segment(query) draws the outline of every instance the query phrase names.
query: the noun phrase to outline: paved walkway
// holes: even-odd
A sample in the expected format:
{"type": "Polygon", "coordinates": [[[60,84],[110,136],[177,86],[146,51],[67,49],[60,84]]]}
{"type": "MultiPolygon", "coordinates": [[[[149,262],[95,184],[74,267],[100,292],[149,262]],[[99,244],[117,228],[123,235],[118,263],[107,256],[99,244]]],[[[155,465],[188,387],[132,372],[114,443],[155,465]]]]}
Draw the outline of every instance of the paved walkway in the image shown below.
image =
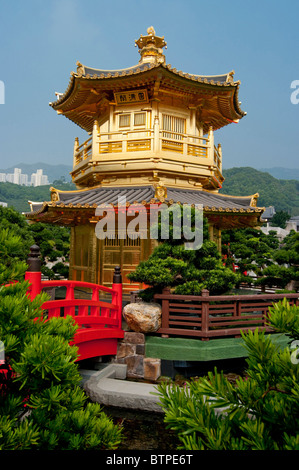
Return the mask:
{"type": "Polygon", "coordinates": [[[93,401],[106,406],[113,406],[122,408],[137,409],[144,411],[150,411],[162,413],[163,411],[159,403],[159,397],[153,394],[157,392],[156,385],[126,380],[126,374],[127,366],[119,364],[109,364],[104,366],[99,370],[81,370],[82,382],[82,386],[86,393],[93,401]]]}

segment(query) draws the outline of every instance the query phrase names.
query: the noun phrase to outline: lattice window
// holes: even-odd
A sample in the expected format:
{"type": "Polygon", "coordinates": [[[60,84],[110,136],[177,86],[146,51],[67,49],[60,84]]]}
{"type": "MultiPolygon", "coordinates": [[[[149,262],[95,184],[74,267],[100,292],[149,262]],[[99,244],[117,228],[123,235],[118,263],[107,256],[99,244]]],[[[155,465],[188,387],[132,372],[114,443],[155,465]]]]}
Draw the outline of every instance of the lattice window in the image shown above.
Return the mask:
{"type": "Polygon", "coordinates": [[[113,247],[118,246],[116,247],[120,246],[120,240],[117,233],[113,234],[108,234],[108,235],[104,240],[104,246],[108,246],[113,247]]]}
{"type": "Polygon", "coordinates": [[[145,125],[146,115],[143,111],[142,113],[135,113],[134,116],[134,126],[141,126],[145,125]]]}
{"type": "Polygon", "coordinates": [[[185,132],[186,123],[186,119],[177,117],[175,116],[163,114],[162,118],[163,128],[163,137],[178,140],[182,140],[182,136],[185,132]],[[169,131],[170,132],[165,132],[165,131],[169,131]]]}
{"type": "Polygon", "coordinates": [[[131,115],[129,114],[121,114],[119,117],[119,127],[130,127],[130,119],[131,115]]]}
{"type": "Polygon", "coordinates": [[[136,234],[132,234],[129,236],[127,235],[125,240],[124,241],[124,246],[140,246],[141,244],[141,240],[137,233],[136,234]]]}

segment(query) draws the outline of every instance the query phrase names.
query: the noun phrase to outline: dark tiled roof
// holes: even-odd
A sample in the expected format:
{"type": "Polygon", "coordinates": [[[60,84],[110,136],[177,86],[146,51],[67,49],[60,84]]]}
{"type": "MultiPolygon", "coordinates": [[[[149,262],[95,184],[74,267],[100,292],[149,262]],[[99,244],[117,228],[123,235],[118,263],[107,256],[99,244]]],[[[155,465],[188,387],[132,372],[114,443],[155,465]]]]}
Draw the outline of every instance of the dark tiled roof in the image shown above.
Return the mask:
{"type": "MultiPolygon", "coordinates": [[[[81,208],[96,207],[105,204],[110,204],[117,205],[122,197],[122,205],[124,202],[132,204],[135,202],[142,203],[146,202],[149,203],[154,201],[159,202],[155,197],[155,189],[152,185],[144,187],[119,187],[111,188],[99,187],[86,190],[69,191],[65,192],[64,191],[54,190],[59,196],[59,200],[54,202],[36,203],[31,203],[31,214],[41,212],[48,206],[81,207],[81,208]]],[[[204,190],[190,190],[171,188],[167,188],[167,195],[165,202],[193,204],[202,204],[205,211],[232,211],[236,212],[253,211],[261,211],[261,208],[256,208],[253,202],[253,196],[243,197],[237,197],[212,193],[204,190]]]]}
{"type": "Polygon", "coordinates": [[[160,66],[180,76],[198,81],[201,81],[209,83],[213,82],[218,85],[227,83],[228,84],[234,84],[232,78],[232,73],[210,76],[205,76],[192,74],[179,71],[175,68],[171,67],[171,65],[146,63],[138,64],[131,67],[122,69],[114,70],[105,70],[97,69],[89,67],[81,66],[80,71],[77,75],[85,78],[89,78],[93,79],[97,78],[112,78],[126,76],[143,72],[160,66]]]}

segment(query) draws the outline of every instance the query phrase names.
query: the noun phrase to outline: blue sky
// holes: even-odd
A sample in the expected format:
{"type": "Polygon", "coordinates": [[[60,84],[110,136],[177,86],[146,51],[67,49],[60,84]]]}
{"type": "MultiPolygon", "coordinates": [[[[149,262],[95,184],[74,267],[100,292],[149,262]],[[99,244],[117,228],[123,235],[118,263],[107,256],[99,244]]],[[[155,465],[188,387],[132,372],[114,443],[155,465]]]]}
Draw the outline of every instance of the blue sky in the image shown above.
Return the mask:
{"type": "Polygon", "coordinates": [[[64,92],[68,85],[71,71],[75,69],[78,60],[85,65],[102,69],[117,69],[137,64],[140,58],[134,41],[152,25],[158,34],[167,40],[166,62],[179,70],[195,74],[210,75],[235,71],[235,78],[241,81],[239,97],[242,109],[248,113],[238,124],[232,124],[215,133],[215,143],[222,143],[224,168],[250,166],[258,169],[279,166],[299,169],[299,104],[291,104],[291,83],[299,78],[298,56],[299,32],[298,24],[299,0],[249,0],[230,1],[216,0],[150,0],[109,0],[13,0],[0,0],[0,26],[1,36],[0,59],[0,81],[5,85],[5,103],[0,105],[0,168],[6,168],[22,162],[29,163],[72,164],[73,141],[77,135],[81,142],[86,136],[76,125],[55,113],[48,103],[55,100],[55,91],[64,92]]]}

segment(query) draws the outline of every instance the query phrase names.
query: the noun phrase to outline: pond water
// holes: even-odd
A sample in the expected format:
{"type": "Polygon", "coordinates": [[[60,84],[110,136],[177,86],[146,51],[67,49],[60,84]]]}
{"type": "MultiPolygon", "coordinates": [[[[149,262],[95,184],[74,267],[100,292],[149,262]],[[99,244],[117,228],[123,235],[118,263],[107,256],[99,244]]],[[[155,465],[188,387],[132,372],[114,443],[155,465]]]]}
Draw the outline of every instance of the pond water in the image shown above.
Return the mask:
{"type": "MultiPolygon", "coordinates": [[[[123,440],[117,450],[143,450],[152,451],[156,450],[163,451],[176,451],[180,443],[175,433],[171,430],[166,428],[164,421],[164,413],[158,413],[146,411],[135,410],[119,408],[115,407],[103,406],[102,409],[113,421],[116,424],[122,425],[123,429],[123,440]]],[[[237,378],[243,375],[244,371],[244,361],[237,361],[233,364],[232,361],[227,369],[222,371],[230,382],[234,384],[237,378]]],[[[186,375],[177,375],[173,382],[179,385],[183,385],[188,380],[186,375]]],[[[206,375],[207,370],[200,372],[197,377],[206,375]]],[[[192,379],[196,380],[196,376],[190,374],[192,379]]]]}
{"type": "Polygon", "coordinates": [[[115,424],[121,424],[123,428],[123,440],[117,450],[151,450],[169,451],[176,450],[179,443],[175,434],[171,430],[167,430],[163,420],[164,414],[162,413],[157,413],[135,410],[131,410],[113,407],[109,407],[103,406],[103,411],[112,419],[115,424]]]}

